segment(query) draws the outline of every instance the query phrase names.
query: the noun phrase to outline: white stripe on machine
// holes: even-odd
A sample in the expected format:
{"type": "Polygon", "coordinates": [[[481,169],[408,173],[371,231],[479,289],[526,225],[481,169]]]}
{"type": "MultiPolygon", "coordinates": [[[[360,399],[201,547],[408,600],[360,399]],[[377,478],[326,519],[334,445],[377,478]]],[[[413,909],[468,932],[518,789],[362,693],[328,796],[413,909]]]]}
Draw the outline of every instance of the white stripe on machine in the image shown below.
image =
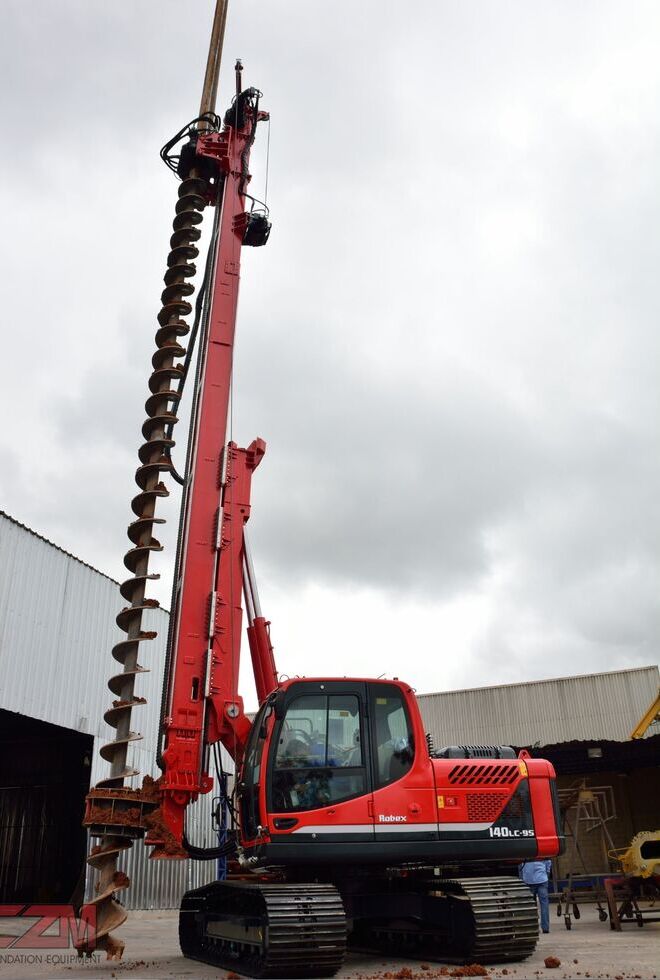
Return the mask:
{"type": "Polygon", "coordinates": [[[435,823],[376,824],[338,825],[312,825],[300,827],[292,831],[293,834],[314,834],[319,835],[342,834],[355,834],[370,835],[375,831],[379,833],[420,833],[437,832],[441,833],[466,832],[472,831],[479,832],[489,829],[493,824],[473,822],[475,823],[444,823],[440,825],[435,823]]]}

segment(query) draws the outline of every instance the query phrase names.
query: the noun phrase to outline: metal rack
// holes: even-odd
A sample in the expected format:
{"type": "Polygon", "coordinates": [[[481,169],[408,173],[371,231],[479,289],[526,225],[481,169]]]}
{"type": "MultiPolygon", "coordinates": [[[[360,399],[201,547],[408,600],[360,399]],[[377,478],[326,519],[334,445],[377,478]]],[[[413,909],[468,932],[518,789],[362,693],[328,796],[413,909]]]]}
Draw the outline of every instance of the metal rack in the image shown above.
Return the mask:
{"type": "Polygon", "coordinates": [[[588,871],[580,844],[588,835],[597,833],[600,837],[605,867],[612,867],[608,853],[614,846],[607,824],[617,818],[613,786],[588,786],[585,779],[580,782],[559,791],[559,801],[565,835],[568,841],[568,873],[564,888],[558,892],[557,914],[560,918],[563,910],[565,928],[571,930],[573,918],[580,920],[579,900],[595,900],[600,921],[606,921],[608,916],[605,880],[611,873],[594,875],[588,871]]]}

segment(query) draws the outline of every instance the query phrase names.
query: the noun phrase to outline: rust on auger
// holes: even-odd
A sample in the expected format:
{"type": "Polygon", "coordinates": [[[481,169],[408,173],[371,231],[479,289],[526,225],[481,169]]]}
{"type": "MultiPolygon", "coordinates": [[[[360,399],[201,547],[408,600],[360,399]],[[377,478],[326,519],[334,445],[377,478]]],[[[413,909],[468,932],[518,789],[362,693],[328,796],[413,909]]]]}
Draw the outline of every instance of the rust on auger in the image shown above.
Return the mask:
{"type": "MultiPolygon", "coordinates": [[[[169,495],[160,475],[174,473],[170,452],[174,444],[172,435],[181,396],[186,350],[179,342],[191,329],[185,318],[193,311],[189,299],[195,290],[190,280],[195,274],[202,213],[212,196],[208,181],[194,173],[180,183],[160,309],[149,385],[150,393],[145,405],[147,417],[142,427],[143,442],[138,452],[140,464],[135,476],[139,491],[131,503],[136,519],[129,525],[128,536],[134,546],[125,554],[124,563],[132,576],[120,585],[121,596],[130,604],[117,615],[117,623],[127,636],[112,649],[112,655],[122,668],[107,683],[115,699],[104,717],[117,736],[99,751],[110,767],[110,775],[88,793],[84,821],[91,838],[101,838],[91,850],[87,862],[96,872],[95,894],[86,907],[86,917],[95,927],[88,940],[77,948],[80,955],[90,955],[94,949],[105,949],[109,959],[121,959],[125,943],[112,934],[127,918],[127,912],[115,895],[131,883],[125,873],[118,868],[118,857],[149,829],[152,843],[158,844],[157,822],[154,813],[161,799],[157,781],[146,775],[140,790],[124,784],[140,773],[128,764],[128,746],[142,737],[131,729],[132,708],[145,703],[145,699],[135,694],[135,677],[148,670],[137,663],[140,645],[158,635],[145,627],[144,616],[160,604],[145,595],[148,583],[160,576],[149,572],[150,555],[163,549],[153,534],[154,525],[165,521],[155,516],[157,499],[169,495]]],[[[217,0],[199,115],[194,124],[199,130],[209,127],[215,105],[228,0],[217,0]]]]}

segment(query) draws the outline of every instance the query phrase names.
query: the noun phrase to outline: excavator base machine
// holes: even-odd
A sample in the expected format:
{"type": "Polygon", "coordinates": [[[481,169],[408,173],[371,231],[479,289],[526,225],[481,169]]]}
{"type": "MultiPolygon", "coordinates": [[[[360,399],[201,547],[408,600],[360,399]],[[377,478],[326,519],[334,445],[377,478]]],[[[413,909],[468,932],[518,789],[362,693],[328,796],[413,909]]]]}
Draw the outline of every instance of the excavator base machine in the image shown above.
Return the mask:
{"type": "Polygon", "coordinates": [[[525,959],[536,947],[538,927],[535,899],[516,875],[516,861],[557,852],[559,844],[556,834],[557,804],[551,765],[504,747],[450,747],[431,753],[412,690],[399,681],[306,678],[281,685],[264,703],[254,721],[239,779],[240,862],[248,873],[239,879],[214,883],[184,895],[180,920],[180,943],[185,955],[254,976],[329,976],[338,970],[347,948],[455,962],[507,962],[525,959]]]}

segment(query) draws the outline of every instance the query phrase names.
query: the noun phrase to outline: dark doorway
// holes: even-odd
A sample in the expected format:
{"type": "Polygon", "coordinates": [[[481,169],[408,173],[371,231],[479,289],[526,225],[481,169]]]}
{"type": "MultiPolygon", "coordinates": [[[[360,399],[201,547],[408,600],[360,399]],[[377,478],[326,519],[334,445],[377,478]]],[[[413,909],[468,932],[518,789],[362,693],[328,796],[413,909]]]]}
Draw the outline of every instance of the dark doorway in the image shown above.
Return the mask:
{"type": "Polygon", "coordinates": [[[93,737],[9,711],[0,710],[0,903],[54,902],[79,904],[83,898],[86,848],[86,834],[81,825],[85,794],[89,790],[93,737]]]}

